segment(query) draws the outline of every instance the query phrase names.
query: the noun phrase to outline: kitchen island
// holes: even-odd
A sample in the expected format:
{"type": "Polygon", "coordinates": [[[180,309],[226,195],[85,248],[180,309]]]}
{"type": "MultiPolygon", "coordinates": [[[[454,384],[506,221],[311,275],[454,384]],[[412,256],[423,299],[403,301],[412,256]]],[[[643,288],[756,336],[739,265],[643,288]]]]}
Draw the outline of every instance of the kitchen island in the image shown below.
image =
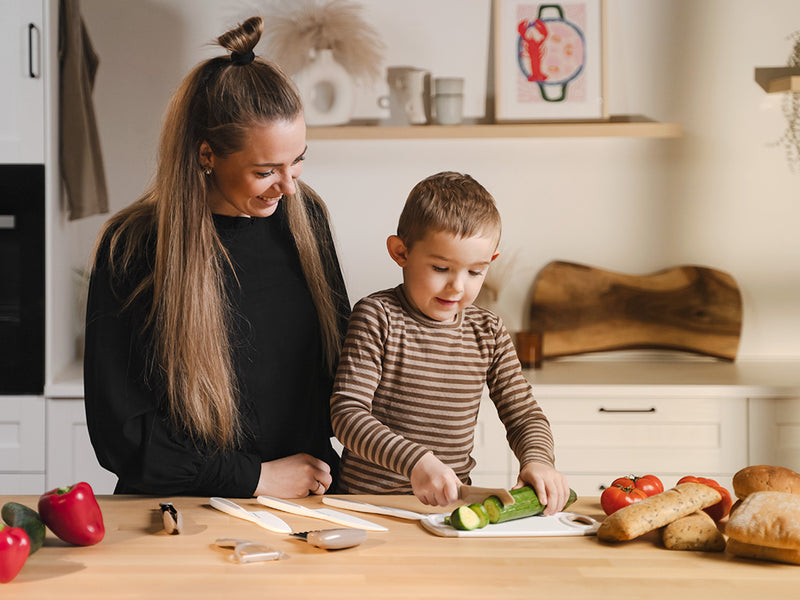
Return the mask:
{"type": "MultiPolygon", "coordinates": [[[[431,535],[416,522],[386,516],[351,513],[387,527],[388,532],[370,532],[365,543],[350,549],[330,551],[316,548],[299,539],[269,531],[211,508],[208,498],[173,497],[98,496],[106,527],[105,540],[92,547],[69,547],[48,531],[45,545],[29,559],[16,579],[0,586],[2,599],[48,600],[129,598],[168,599],[188,598],[359,599],[481,599],[597,599],[611,597],[638,599],[680,598],[793,598],[800,578],[800,567],[734,558],[728,554],[668,551],[658,546],[656,533],[619,545],[603,545],[594,536],[518,538],[454,538],[431,535]],[[289,555],[283,560],[246,564],[230,562],[231,550],[215,546],[214,541],[222,536],[263,542],[289,555]],[[179,536],[165,533],[158,502],[170,501],[183,515],[183,531],[179,536]]],[[[410,496],[351,496],[362,501],[424,512],[435,512],[410,496]]],[[[337,526],[325,521],[273,511],[298,532],[337,526]]],[[[570,510],[599,519],[603,517],[597,498],[580,498],[570,510]]],[[[16,501],[35,508],[38,496],[2,496],[0,502],[16,501]]],[[[253,499],[237,499],[238,503],[249,510],[268,510],[253,499]]],[[[318,496],[297,501],[312,508],[325,507],[318,496]]]]}

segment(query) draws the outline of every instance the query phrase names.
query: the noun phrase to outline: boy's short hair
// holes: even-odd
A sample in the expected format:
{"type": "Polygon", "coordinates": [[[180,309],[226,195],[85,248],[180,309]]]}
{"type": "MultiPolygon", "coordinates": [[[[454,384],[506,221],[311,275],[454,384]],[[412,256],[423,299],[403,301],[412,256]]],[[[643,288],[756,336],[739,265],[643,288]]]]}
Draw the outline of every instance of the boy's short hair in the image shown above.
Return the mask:
{"type": "Polygon", "coordinates": [[[470,175],[447,171],[430,176],[416,184],[409,194],[399,220],[397,234],[408,248],[431,232],[443,231],[462,238],[474,237],[478,235],[495,238],[499,244],[501,232],[501,220],[492,195],[470,175]]]}

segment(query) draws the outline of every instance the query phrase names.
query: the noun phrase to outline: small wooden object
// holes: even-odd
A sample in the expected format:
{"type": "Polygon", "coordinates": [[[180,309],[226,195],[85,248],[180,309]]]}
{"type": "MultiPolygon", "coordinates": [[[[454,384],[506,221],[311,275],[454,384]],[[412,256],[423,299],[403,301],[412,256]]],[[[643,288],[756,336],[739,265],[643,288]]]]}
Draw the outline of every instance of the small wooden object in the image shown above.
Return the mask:
{"type": "Polygon", "coordinates": [[[556,261],[548,264],[539,273],[535,283],[530,315],[530,330],[542,334],[542,358],[573,355],[590,352],[643,348],[678,350],[734,361],[737,353],[742,325],[742,301],[740,292],[734,278],[719,270],[698,266],[678,266],[647,275],[626,275],[575,263],[556,261]]]}
{"type": "Polygon", "coordinates": [[[542,338],[541,334],[534,332],[517,332],[516,337],[516,348],[518,357],[523,368],[528,369],[533,368],[537,369],[541,367],[542,351],[542,338]]]}

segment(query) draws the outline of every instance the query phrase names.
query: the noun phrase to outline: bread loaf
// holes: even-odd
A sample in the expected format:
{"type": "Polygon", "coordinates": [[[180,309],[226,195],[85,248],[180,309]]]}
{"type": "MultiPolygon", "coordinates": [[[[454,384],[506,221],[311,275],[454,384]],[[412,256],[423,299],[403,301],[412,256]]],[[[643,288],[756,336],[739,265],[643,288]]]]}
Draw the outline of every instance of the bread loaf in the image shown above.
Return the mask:
{"type": "Polygon", "coordinates": [[[730,517],[725,529],[726,535],[730,538],[749,544],[787,549],[800,550],[800,495],[771,491],[760,491],[748,495],[730,517]]]}
{"type": "Polygon", "coordinates": [[[718,528],[713,518],[703,511],[697,511],[687,516],[682,517],[665,526],[662,531],[662,541],[666,549],[677,550],[684,550],[714,552],[721,552],[725,550],[726,546],[725,538],[718,528]]]}
{"type": "Polygon", "coordinates": [[[796,494],[800,494],[800,474],[782,466],[754,465],[742,469],[735,474],[732,481],[734,492],[737,497],[743,499],[756,491],[776,491],[796,494]]]}
{"type": "Polygon", "coordinates": [[[800,564],[800,550],[768,547],[750,544],[730,538],[728,540],[726,549],[728,553],[742,557],[777,562],[793,564],[800,564]]]}
{"type": "Polygon", "coordinates": [[[601,524],[596,535],[601,541],[612,542],[631,540],[650,531],[655,530],[705,507],[715,504],[721,500],[720,493],[709,486],[697,483],[682,483],[673,488],[622,508],[608,516],[601,524]]]}

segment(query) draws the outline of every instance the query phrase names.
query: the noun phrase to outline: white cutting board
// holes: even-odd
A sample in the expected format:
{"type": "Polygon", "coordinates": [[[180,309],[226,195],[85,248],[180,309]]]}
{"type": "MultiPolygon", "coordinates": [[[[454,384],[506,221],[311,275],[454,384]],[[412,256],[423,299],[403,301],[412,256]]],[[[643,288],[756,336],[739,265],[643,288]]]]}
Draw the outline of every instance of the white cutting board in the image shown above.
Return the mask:
{"type": "Polygon", "coordinates": [[[594,535],[599,527],[599,522],[589,516],[566,512],[562,512],[549,516],[535,516],[513,520],[497,524],[490,524],[483,528],[469,531],[458,530],[444,523],[445,514],[436,514],[430,515],[420,520],[421,525],[427,530],[435,535],[447,537],[504,537],[575,536],[594,535]]]}

